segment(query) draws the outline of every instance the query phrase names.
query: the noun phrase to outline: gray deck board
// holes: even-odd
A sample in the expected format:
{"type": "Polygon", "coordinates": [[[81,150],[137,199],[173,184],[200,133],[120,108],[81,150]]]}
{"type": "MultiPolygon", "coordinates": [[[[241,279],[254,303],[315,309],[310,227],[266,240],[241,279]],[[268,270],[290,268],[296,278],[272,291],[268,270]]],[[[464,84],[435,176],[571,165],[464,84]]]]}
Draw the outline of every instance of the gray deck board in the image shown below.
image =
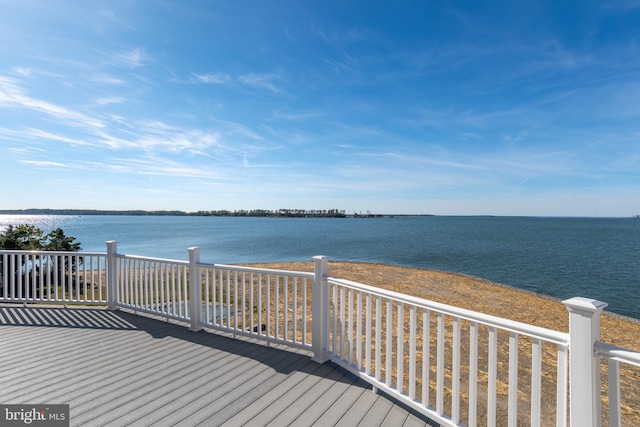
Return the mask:
{"type": "Polygon", "coordinates": [[[364,427],[372,425],[380,426],[393,406],[393,402],[387,399],[381,398],[372,406],[366,414],[360,421],[357,425],[364,427]]]}
{"type": "Polygon", "coordinates": [[[325,379],[321,380],[321,383],[327,385],[327,387],[323,394],[296,419],[291,425],[298,426],[308,426],[313,425],[328,411],[330,407],[334,405],[337,400],[341,398],[347,389],[356,382],[356,378],[345,371],[339,380],[331,381],[325,379]]]}
{"type": "MultiPolygon", "coordinates": [[[[319,378],[312,388],[303,391],[297,399],[294,404],[290,405],[288,411],[282,411],[277,417],[270,421],[268,425],[273,426],[300,424],[301,420],[311,418],[311,423],[317,418],[326,410],[326,406],[332,403],[325,400],[328,396],[329,399],[336,397],[327,394],[327,390],[335,383],[343,380],[346,372],[343,370],[336,367],[319,378]],[[315,416],[310,418],[312,412],[315,416]],[[305,415],[309,411],[311,412],[305,415]]],[[[348,379],[353,378],[350,375],[348,379]]]]}
{"type": "Polygon", "coordinates": [[[371,390],[363,388],[353,387],[348,387],[332,405],[315,421],[314,425],[320,426],[335,425],[340,421],[349,410],[358,400],[364,393],[373,393],[371,390]]]}
{"type": "Polygon", "coordinates": [[[259,419],[263,424],[267,424],[284,412],[281,408],[290,408],[284,413],[294,414],[294,410],[303,406],[299,398],[308,390],[316,386],[322,376],[327,375],[329,371],[336,368],[332,365],[327,364],[319,365],[311,362],[298,372],[291,376],[269,392],[259,397],[251,407],[255,412],[253,415],[247,412],[243,413],[238,406],[242,403],[238,402],[225,408],[223,415],[225,422],[230,420],[227,425],[240,424],[243,422],[247,422],[253,417],[259,415],[259,419]]]}
{"type": "Polygon", "coordinates": [[[278,374],[274,375],[270,372],[250,380],[246,387],[238,387],[218,398],[215,405],[208,405],[195,412],[183,421],[190,425],[219,425],[239,413],[245,411],[249,416],[262,413],[277,401],[281,405],[280,398],[287,390],[295,385],[305,375],[304,372],[309,366],[318,367],[306,357],[301,357],[297,355],[286,360],[290,368],[294,369],[290,375],[278,374]],[[243,403],[245,398],[253,402],[249,411],[243,403]]]}
{"type": "Polygon", "coordinates": [[[381,425],[385,427],[393,427],[401,425],[404,425],[406,421],[409,414],[406,410],[401,407],[397,405],[393,405],[390,409],[386,416],[381,425]]]}
{"type": "Polygon", "coordinates": [[[320,365],[311,361],[309,352],[274,345],[269,346],[246,339],[236,339],[211,331],[190,332],[185,325],[124,311],[111,312],[100,308],[72,308],[2,304],[0,308],[0,363],[4,368],[0,373],[0,403],[69,403],[71,411],[71,425],[153,426],[258,426],[311,425],[326,426],[427,425],[426,420],[389,398],[372,392],[369,385],[344,369],[330,362],[320,365]]]}

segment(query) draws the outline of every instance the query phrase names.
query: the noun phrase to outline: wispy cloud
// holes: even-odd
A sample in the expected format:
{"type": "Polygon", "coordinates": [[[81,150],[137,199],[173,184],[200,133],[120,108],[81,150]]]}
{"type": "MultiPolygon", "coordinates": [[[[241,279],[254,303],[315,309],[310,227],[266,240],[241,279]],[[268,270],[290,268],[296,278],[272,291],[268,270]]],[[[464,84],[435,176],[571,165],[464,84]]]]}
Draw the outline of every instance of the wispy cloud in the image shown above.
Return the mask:
{"type": "Polygon", "coordinates": [[[21,137],[29,140],[44,141],[52,141],[66,143],[75,146],[88,146],[95,145],[87,141],[76,138],[72,138],[63,135],[57,134],[39,129],[31,128],[25,128],[23,131],[19,132],[21,137]]]}
{"type": "Polygon", "coordinates": [[[440,166],[448,168],[466,170],[487,171],[492,169],[477,162],[466,162],[446,160],[438,158],[416,155],[393,153],[395,152],[386,152],[375,155],[377,157],[381,157],[387,159],[394,158],[410,164],[414,166],[423,166],[427,165],[440,166]]]}
{"type": "MultiPolygon", "coordinates": [[[[103,119],[92,117],[68,108],[28,96],[13,79],[0,76],[0,108],[25,108],[57,118],[62,125],[83,127],[88,132],[83,139],[66,137],[61,134],[25,126],[22,130],[13,129],[11,133],[13,139],[25,138],[29,140],[55,141],[76,145],[106,146],[112,149],[133,149],[147,152],[160,151],[177,153],[186,152],[206,154],[209,150],[217,150],[222,148],[219,132],[209,130],[193,129],[170,125],[160,121],[121,121],[115,128],[111,122],[108,127],[103,119]]],[[[123,103],[127,99],[120,97],[107,97],[96,99],[92,104],[100,106],[123,103]]]]}
{"type": "Polygon", "coordinates": [[[106,97],[102,98],[98,98],[92,103],[98,106],[106,106],[112,104],[119,104],[127,102],[127,99],[122,97],[106,97]]]}
{"type": "Polygon", "coordinates": [[[33,74],[33,70],[31,68],[25,67],[14,67],[11,69],[11,73],[21,76],[25,77],[30,76],[33,74]]]}
{"type": "Polygon", "coordinates": [[[221,73],[213,73],[199,74],[193,73],[192,76],[191,82],[195,83],[216,84],[223,84],[227,83],[232,79],[229,75],[221,73]]]}
{"type": "Polygon", "coordinates": [[[277,93],[281,92],[280,88],[276,85],[275,81],[280,79],[277,75],[269,74],[265,74],[250,73],[239,76],[237,79],[242,84],[256,88],[261,88],[266,89],[272,92],[277,93]]]}
{"type": "Polygon", "coordinates": [[[116,65],[122,66],[130,68],[137,68],[142,67],[149,64],[151,60],[150,55],[142,48],[134,48],[129,50],[122,52],[110,54],[113,63],[116,65]]]}
{"type": "Polygon", "coordinates": [[[352,72],[358,68],[359,66],[355,60],[350,56],[348,55],[340,59],[330,58],[331,59],[326,58],[323,60],[335,73],[340,74],[348,72],[352,72]]]}
{"type": "Polygon", "coordinates": [[[70,167],[69,165],[58,162],[50,161],[44,161],[28,160],[24,160],[20,162],[31,166],[42,167],[55,167],[66,168],[70,167]]]}
{"type": "Polygon", "coordinates": [[[125,172],[129,174],[160,176],[170,177],[193,178],[212,180],[225,180],[234,179],[232,174],[227,170],[210,166],[206,167],[197,167],[182,162],[161,157],[151,156],[146,157],[134,158],[113,158],[100,163],[100,167],[106,168],[118,172],[125,172]]]}
{"type": "Polygon", "coordinates": [[[104,127],[104,123],[100,120],[56,104],[28,96],[23,91],[12,79],[0,76],[0,106],[25,108],[43,113],[62,120],[71,125],[92,128],[100,128],[104,127]]]}
{"type": "Polygon", "coordinates": [[[204,84],[233,85],[238,86],[238,84],[258,89],[266,89],[274,93],[281,93],[282,89],[278,86],[277,82],[281,80],[281,76],[276,73],[269,74],[263,73],[246,73],[235,76],[224,73],[192,73],[188,78],[180,78],[172,74],[169,81],[185,84],[204,84]]]}
{"type": "Polygon", "coordinates": [[[188,151],[193,153],[200,152],[205,152],[209,149],[219,147],[219,135],[215,133],[206,131],[190,129],[186,130],[155,132],[151,129],[147,128],[145,134],[139,138],[133,141],[139,149],[148,150],[155,150],[160,149],[171,152],[177,152],[188,151]]]}
{"type": "Polygon", "coordinates": [[[96,74],[91,77],[91,80],[95,82],[108,84],[111,85],[120,85],[125,83],[125,81],[119,78],[117,78],[107,74],[96,74]]]}
{"type": "Polygon", "coordinates": [[[324,112],[320,111],[294,112],[278,110],[272,111],[272,118],[276,120],[295,121],[305,120],[312,119],[324,116],[325,114],[324,112]]]}
{"type": "Polygon", "coordinates": [[[64,76],[50,69],[29,67],[16,66],[8,69],[6,74],[17,77],[22,79],[27,78],[32,79],[38,77],[49,77],[60,78],[64,76]]]}
{"type": "Polygon", "coordinates": [[[223,149],[218,132],[208,130],[192,129],[172,126],[159,121],[141,121],[126,126],[136,131],[122,128],[96,132],[92,140],[115,150],[125,149],[138,150],[149,153],[154,152],[181,153],[186,152],[194,154],[202,154],[223,149]]]}
{"type": "MultiPolygon", "coordinates": [[[[22,146],[20,147],[9,147],[7,148],[7,152],[14,154],[24,155],[28,155],[32,153],[39,153],[47,151],[45,149],[33,146],[22,146]]],[[[2,135],[1,131],[0,135],[2,135]]]]}

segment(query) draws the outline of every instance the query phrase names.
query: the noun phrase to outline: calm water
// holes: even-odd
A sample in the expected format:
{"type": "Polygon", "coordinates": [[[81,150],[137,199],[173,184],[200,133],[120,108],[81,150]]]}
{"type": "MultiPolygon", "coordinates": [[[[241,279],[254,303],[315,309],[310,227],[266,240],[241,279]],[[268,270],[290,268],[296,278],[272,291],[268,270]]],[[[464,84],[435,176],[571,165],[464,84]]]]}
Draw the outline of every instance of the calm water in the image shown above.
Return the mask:
{"type": "Polygon", "coordinates": [[[9,224],[31,223],[47,231],[59,227],[82,243],[83,250],[106,252],[105,240],[118,240],[120,253],[187,260],[187,246],[202,247],[201,259],[205,262],[238,263],[309,260],[313,255],[325,255],[335,260],[375,262],[464,273],[562,299],[581,295],[610,303],[607,310],[640,319],[640,219],[483,217],[409,217],[362,219],[286,219],[197,217],[85,216],[0,216],[0,229],[9,224]]]}

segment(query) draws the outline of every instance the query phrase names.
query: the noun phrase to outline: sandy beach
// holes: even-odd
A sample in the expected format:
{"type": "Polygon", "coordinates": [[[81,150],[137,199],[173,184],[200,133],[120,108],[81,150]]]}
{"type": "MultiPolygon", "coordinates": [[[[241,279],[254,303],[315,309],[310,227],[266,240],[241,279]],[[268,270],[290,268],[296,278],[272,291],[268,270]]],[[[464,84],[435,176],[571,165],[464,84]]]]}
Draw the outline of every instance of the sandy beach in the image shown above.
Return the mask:
{"type": "MultiPolygon", "coordinates": [[[[329,261],[329,272],[331,276],[350,280],[434,301],[564,332],[568,332],[568,313],[566,307],[559,300],[513,287],[462,274],[379,264],[329,261]]],[[[605,310],[601,319],[601,336],[603,342],[640,351],[640,321],[610,313],[605,310]]],[[[290,262],[284,263],[252,264],[261,267],[299,271],[313,271],[313,264],[309,262],[290,262]]],[[[586,297],[589,295],[574,295],[586,297]]]]}

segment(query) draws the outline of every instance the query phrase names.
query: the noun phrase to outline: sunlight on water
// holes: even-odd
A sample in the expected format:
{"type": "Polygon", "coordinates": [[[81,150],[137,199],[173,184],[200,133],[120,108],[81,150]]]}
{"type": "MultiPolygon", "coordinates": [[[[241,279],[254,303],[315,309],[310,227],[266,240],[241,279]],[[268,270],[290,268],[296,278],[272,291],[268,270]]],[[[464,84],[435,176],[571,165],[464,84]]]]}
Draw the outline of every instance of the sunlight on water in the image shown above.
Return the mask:
{"type": "Polygon", "coordinates": [[[75,220],[76,217],[71,216],[49,215],[0,215],[0,230],[4,231],[9,225],[15,226],[24,224],[31,225],[41,229],[42,231],[46,233],[57,228],[63,228],[71,222],[75,220]]]}

